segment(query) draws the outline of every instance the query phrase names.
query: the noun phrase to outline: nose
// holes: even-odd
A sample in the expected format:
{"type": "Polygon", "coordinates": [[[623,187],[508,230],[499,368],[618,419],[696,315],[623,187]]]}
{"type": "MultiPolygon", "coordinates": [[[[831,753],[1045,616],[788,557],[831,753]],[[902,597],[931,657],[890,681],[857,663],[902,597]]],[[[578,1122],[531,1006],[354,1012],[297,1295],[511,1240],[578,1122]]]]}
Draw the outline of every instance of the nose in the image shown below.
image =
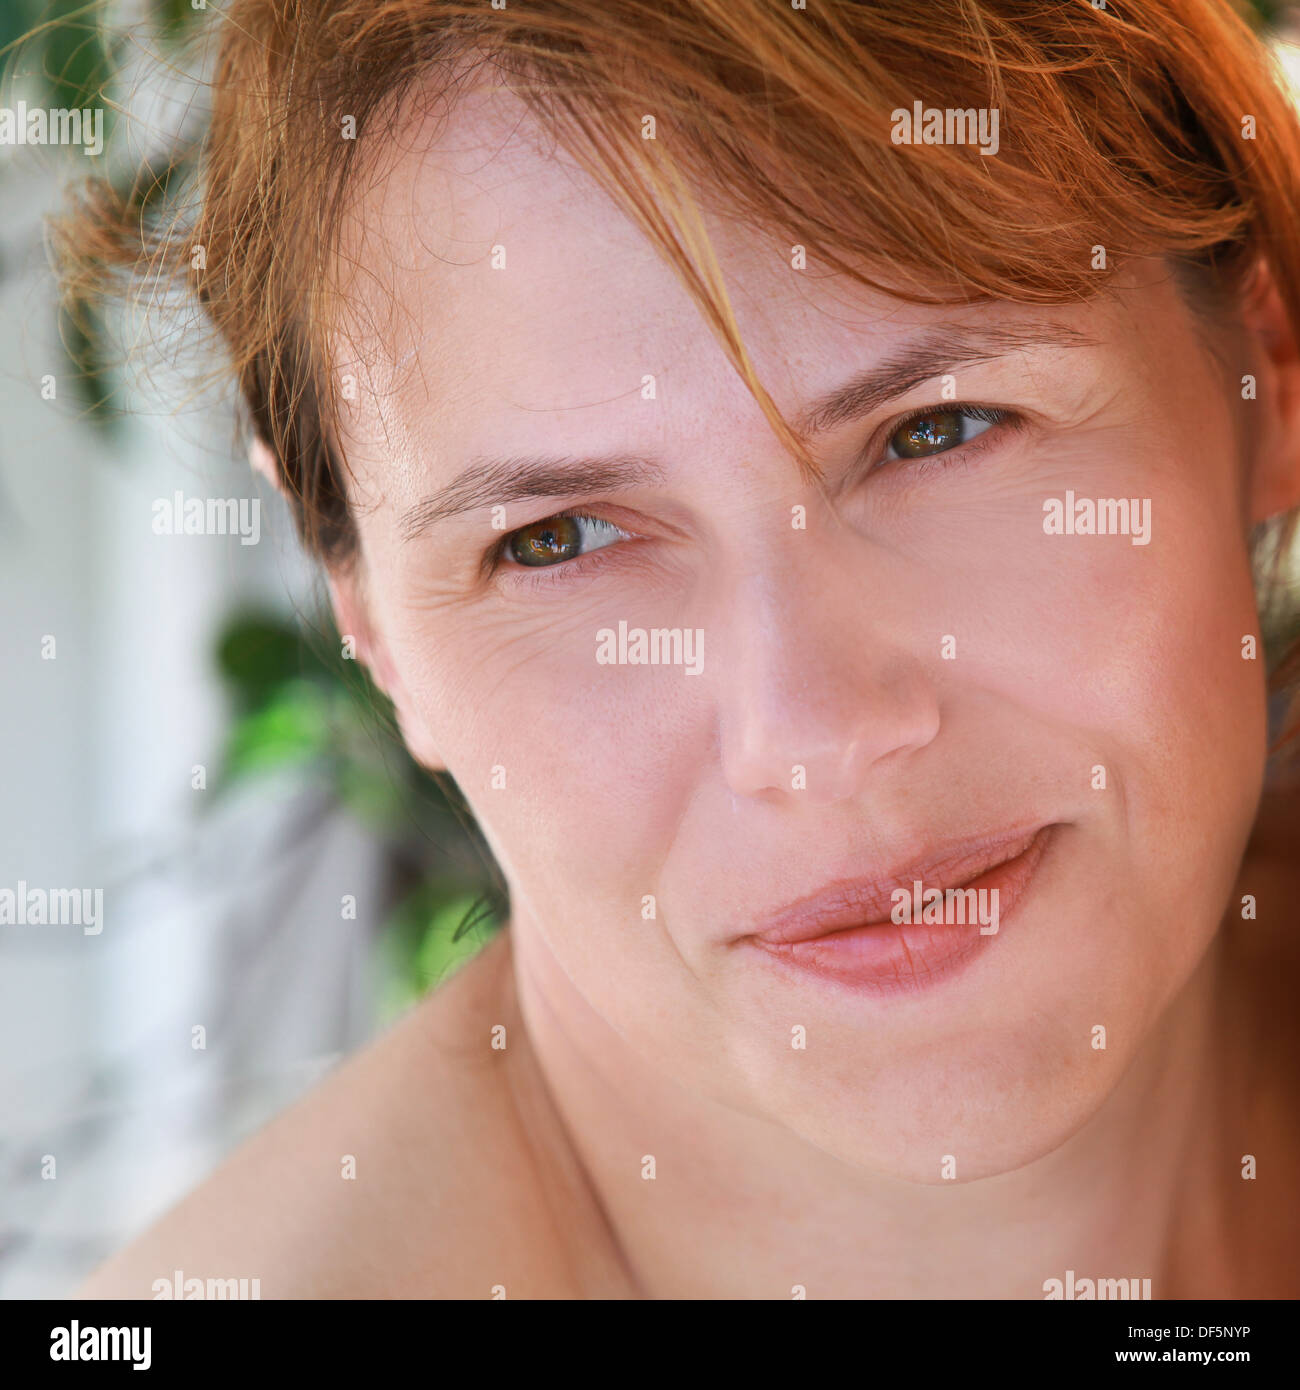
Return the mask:
{"type": "MultiPolygon", "coordinates": [[[[790,546],[789,563],[740,575],[727,596],[724,651],[716,686],[724,776],[735,793],[750,796],[779,793],[825,805],[857,796],[881,763],[927,746],[939,733],[939,701],[935,681],[919,648],[913,615],[909,630],[895,575],[892,593],[886,557],[870,555],[868,543],[858,538],[853,547],[814,557],[812,547],[790,546]]],[[[936,632],[933,651],[938,658],[940,637],[936,632]]]]}

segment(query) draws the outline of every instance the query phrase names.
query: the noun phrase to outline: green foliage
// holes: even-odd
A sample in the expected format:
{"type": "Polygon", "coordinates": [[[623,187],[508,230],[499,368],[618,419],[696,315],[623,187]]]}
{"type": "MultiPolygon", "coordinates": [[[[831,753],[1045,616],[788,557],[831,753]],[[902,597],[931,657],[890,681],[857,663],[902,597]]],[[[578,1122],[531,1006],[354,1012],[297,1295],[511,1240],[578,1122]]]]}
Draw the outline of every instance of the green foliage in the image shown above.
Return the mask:
{"type": "Polygon", "coordinates": [[[48,86],[46,100],[51,107],[72,109],[97,104],[110,77],[110,56],[105,36],[97,20],[97,7],[86,4],[84,0],[47,0],[41,18],[48,27],[44,32],[44,61],[42,71],[48,86]]]}
{"type": "Polygon", "coordinates": [[[398,900],[381,934],[386,977],[380,1007],[387,1017],[404,1008],[480,948],[502,922],[505,900],[487,851],[461,799],[412,761],[398,737],[388,704],[355,661],[342,659],[339,638],[332,631],[307,641],[300,627],[262,613],[235,614],[226,624],[217,642],[216,661],[235,712],[215,793],[288,768],[329,780],[339,801],[378,838],[387,851],[398,900]]]}
{"type": "MultiPolygon", "coordinates": [[[[188,35],[196,21],[200,19],[208,8],[205,0],[200,0],[197,6],[190,0],[154,0],[151,9],[154,20],[164,38],[173,42],[178,41],[188,35]]],[[[214,8],[219,6],[221,0],[214,0],[214,8]]]]}
{"type": "Polygon", "coordinates": [[[84,302],[60,305],[58,312],[59,339],[71,368],[68,379],[82,407],[83,416],[107,431],[113,428],[118,417],[111,408],[115,387],[114,379],[107,363],[106,340],[102,318],[94,307],[84,302]]]}
{"type": "Polygon", "coordinates": [[[333,675],[312,644],[303,641],[295,631],[278,618],[251,613],[236,616],[229,621],[220,636],[216,651],[217,667],[235,700],[242,715],[264,708],[282,687],[301,679],[318,682],[330,680],[333,675]]]}
{"type": "Polygon", "coordinates": [[[434,880],[423,885],[403,903],[390,920],[383,943],[390,965],[380,1002],[381,1022],[386,1022],[398,1015],[480,950],[493,935],[499,923],[482,898],[469,895],[449,896],[444,885],[434,880]]]}

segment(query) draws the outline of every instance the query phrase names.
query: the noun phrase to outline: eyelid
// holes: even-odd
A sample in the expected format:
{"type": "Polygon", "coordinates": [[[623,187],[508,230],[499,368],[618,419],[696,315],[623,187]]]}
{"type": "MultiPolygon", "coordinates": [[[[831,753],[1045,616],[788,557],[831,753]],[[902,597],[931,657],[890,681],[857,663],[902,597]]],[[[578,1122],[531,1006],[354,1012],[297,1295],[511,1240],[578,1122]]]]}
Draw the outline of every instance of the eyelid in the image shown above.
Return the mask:
{"type": "Polygon", "coordinates": [[[506,593],[524,591],[536,593],[546,590],[553,590],[572,583],[581,583],[590,577],[591,569],[599,571],[620,563],[617,553],[629,548],[629,543],[622,543],[579,555],[570,560],[550,566],[530,567],[516,564],[500,566],[488,576],[489,581],[495,581],[506,593]]]}

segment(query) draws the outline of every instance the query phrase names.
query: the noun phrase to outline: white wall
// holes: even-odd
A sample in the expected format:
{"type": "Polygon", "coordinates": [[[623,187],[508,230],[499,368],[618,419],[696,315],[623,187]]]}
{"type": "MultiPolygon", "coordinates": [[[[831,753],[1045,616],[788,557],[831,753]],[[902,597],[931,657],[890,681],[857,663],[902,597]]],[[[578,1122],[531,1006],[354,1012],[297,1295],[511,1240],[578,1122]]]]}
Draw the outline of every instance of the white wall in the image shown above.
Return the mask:
{"type": "Polygon", "coordinates": [[[211,406],[171,418],[157,402],[107,435],[79,415],[56,335],[52,284],[45,273],[40,221],[53,187],[11,166],[0,168],[0,620],[0,885],[104,889],[104,931],[88,936],[74,926],[0,926],[0,1295],[63,1294],[112,1248],[198,1180],[239,1135],[258,1125],[374,1026],[368,963],[374,920],[340,921],[339,894],[378,900],[376,849],[320,786],[289,776],[216,807],[190,787],[194,763],[216,773],[227,715],[211,661],[215,632],[236,604],[308,605],[313,589],[284,514],[236,453],[230,413],[211,406]],[[152,502],[180,489],[188,496],[260,496],[261,543],[244,547],[236,537],[154,535],[152,502]],[[312,828],[292,857],[279,851],[305,817],[312,828]],[[56,401],[41,399],[40,377],[56,376],[56,401]],[[208,1028],[207,1049],[190,1046],[193,1026],[208,1028]],[[55,660],[41,659],[44,635],[57,639],[55,660]],[[57,1178],[42,1178],[44,1155],[55,1155],[57,1178]]]}

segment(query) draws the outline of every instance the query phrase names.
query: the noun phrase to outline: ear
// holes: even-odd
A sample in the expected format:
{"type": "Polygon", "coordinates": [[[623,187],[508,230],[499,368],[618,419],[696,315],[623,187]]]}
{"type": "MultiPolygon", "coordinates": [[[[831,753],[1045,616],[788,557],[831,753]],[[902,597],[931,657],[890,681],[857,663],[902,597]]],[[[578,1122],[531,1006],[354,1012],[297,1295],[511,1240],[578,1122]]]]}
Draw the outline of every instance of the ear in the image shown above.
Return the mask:
{"type": "Polygon", "coordinates": [[[373,622],[362,579],[362,562],[359,558],[346,573],[329,574],[328,583],[334,613],[339,632],[345,639],[352,638],[356,658],[365,665],[375,683],[392,701],[403,740],[412,757],[425,768],[434,771],[443,770],[445,766],[421,716],[412,702],[384,637],[373,622]]]}
{"type": "Polygon", "coordinates": [[[1247,489],[1251,521],[1256,524],[1300,505],[1300,351],[1297,334],[1270,269],[1262,261],[1249,280],[1242,301],[1242,319],[1251,343],[1256,398],[1248,407],[1253,413],[1252,447],[1253,455],[1247,489]]]}
{"type": "Polygon", "coordinates": [[[283,496],[284,488],[272,450],[260,437],[253,435],[250,439],[248,451],[249,460],[254,470],[264,477],[283,496]]]}

